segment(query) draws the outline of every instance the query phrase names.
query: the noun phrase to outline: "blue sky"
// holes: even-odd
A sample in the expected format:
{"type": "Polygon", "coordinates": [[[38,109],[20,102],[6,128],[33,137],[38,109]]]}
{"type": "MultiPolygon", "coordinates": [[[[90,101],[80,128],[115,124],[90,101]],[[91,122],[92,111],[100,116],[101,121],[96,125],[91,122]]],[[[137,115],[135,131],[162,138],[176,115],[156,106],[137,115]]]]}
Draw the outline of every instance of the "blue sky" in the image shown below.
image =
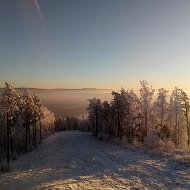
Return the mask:
{"type": "Polygon", "coordinates": [[[185,89],[190,88],[190,1],[188,0],[123,0],[38,0],[45,23],[45,28],[42,27],[33,0],[1,0],[0,5],[0,85],[3,86],[5,80],[9,81],[18,87],[22,86],[44,88],[81,88],[85,87],[108,88],[117,89],[121,87],[130,88],[137,88],[139,80],[147,79],[155,88],[163,87],[170,88],[176,85],[185,89]]]}

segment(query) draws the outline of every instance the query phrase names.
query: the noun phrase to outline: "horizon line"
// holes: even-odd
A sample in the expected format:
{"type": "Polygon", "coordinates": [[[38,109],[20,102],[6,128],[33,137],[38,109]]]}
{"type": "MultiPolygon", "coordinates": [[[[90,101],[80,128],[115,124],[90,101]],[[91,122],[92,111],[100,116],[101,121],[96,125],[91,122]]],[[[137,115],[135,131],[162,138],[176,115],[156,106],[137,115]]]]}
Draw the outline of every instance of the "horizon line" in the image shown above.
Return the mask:
{"type": "MultiPolygon", "coordinates": [[[[100,88],[46,88],[32,87],[18,87],[12,86],[16,89],[30,89],[45,90],[113,90],[115,89],[100,88]]],[[[6,87],[0,87],[0,89],[4,89],[6,87]]]]}

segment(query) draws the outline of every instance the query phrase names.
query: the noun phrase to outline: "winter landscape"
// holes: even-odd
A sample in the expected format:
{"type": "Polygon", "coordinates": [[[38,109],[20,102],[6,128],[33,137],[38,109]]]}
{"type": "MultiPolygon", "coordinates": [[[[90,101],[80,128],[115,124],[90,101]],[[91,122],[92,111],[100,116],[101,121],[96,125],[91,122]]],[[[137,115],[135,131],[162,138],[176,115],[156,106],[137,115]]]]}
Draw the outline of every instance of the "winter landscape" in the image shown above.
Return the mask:
{"type": "Polygon", "coordinates": [[[190,190],[190,71],[190,33],[190,2],[185,0],[161,0],[157,1],[147,0],[59,0],[55,1],[49,0],[1,0],[0,5],[0,128],[0,190],[65,190],[69,189],[104,190],[190,190]]]}
{"type": "Polygon", "coordinates": [[[186,93],[181,89],[175,88],[169,98],[167,89],[158,89],[157,98],[153,99],[155,91],[146,81],[140,81],[141,87],[139,91],[139,96],[132,91],[126,91],[122,88],[119,92],[113,91],[110,103],[106,100],[102,101],[98,98],[93,98],[88,100],[87,113],[81,115],[67,116],[62,119],[57,117],[43,105],[38,96],[26,90],[22,93],[18,92],[8,82],[1,95],[1,109],[2,113],[1,120],[1,167],[2,173],[0,176],[1,189],[115,189],[190,189],[190,174],[189,127],[189,99],[186,93]]]}

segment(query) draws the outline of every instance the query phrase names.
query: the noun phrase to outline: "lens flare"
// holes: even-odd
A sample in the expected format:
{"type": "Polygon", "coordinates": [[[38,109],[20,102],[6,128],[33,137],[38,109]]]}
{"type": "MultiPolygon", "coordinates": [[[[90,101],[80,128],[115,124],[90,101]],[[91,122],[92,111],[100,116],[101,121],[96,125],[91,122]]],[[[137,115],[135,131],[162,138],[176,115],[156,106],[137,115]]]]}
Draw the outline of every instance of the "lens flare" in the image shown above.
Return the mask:
{"type": "Polygon", "coordinates": [[[41,27],[45,30],[45,24],[43,15],[39,4],[38,0],[32,0],[37,14],[38,18],[39,18],[41,27]]]}

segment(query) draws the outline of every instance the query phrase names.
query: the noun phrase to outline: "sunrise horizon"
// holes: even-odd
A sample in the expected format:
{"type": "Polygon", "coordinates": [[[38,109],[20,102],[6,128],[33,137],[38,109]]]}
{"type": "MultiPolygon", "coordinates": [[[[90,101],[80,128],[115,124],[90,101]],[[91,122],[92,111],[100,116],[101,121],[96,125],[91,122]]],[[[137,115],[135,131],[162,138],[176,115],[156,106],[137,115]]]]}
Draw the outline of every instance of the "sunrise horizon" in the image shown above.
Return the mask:
{"type": "Polygon", "coordinates": [[[184,89],[189,89],[190,85],[189,70],[190,72],[190,58],[189,54],[190,46],[190,38],[189,33],[190,27],[188,23],[190,16],[190,3],[186,1],[156,1],[144,0],[140,2],[126,0],[94,1],[81,0],[77,2],[65,0],[59,0],[56,4],[49,0],[44,1],[40,0],[17,0],[11,3],[8,1],[3,0],[1,4],[1,32],[0,39],[2,43],[0,47],[0,86],[4,87],[4,81],[8,80],[16,86],[23,86],[39,88],[97,88],[120,89],[121,87],[129,89],[138,89],[140,80],[147,80],[153,87],[157,89],[162,87],[171,89],[175,86],[184,89]]]}

